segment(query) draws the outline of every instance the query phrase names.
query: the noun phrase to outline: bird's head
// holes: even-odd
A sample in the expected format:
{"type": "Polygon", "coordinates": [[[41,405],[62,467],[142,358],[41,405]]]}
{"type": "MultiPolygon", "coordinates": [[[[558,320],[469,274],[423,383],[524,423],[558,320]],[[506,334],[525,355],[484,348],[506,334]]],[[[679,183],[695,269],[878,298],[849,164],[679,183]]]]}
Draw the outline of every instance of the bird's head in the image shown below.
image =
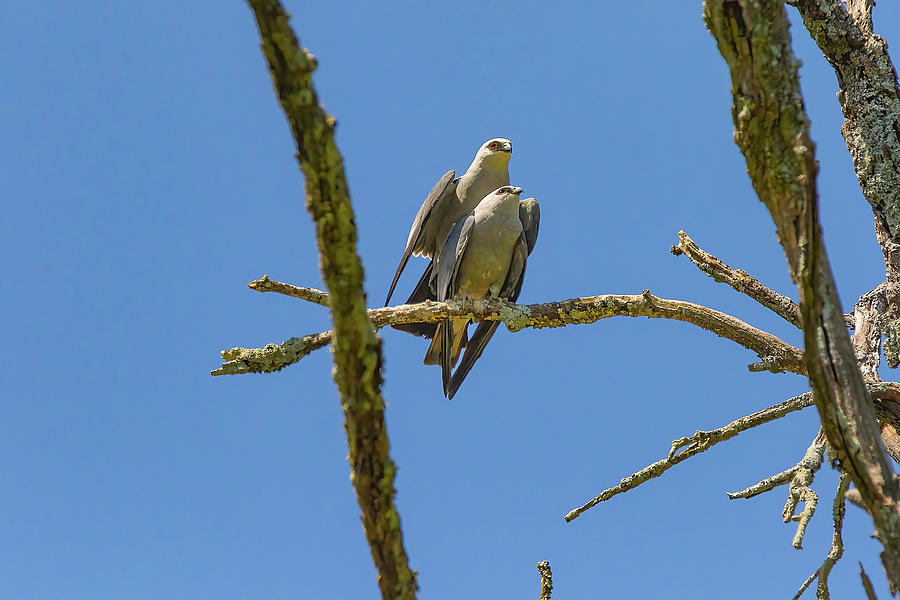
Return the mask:
{"type": "Polygon", "coordinates": [[[519,196],[523,193],[523,189],[521,187],[513,186],[503,186],[496,189],[491,195],[498,197],[513,196],[518,200],[519,196]]]}
{"type": "Polygon", "coordinates": [[[506,167],[510,160],[512,149],[512,145],[511,141],[505,138],[493,138],[483,143],[479,149],[476,156],[476,161],[485,161],[494,166],[506,167]]]}

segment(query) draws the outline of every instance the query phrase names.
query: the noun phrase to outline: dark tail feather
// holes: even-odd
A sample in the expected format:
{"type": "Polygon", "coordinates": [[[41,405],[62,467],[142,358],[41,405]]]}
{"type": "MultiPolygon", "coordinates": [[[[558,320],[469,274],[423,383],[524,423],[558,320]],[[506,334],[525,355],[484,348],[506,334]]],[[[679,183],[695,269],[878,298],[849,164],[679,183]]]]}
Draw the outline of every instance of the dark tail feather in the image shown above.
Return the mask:
{"type": "Polygon", "coordinates": [[[404,252],[403,256],[395,274],[385,301],[385,306],[387,306],[398,282],[399,278],[407,263],[411,255],[411,248],[408,247],[404,252]]]}
{"type": "Polygon", "coordinates": [[[423,361],[425,365],[436,365],[441,364],[441,359],[442,353],[441,349],[443,338],[442,330],[450,327],[448,322],[442,322],[440,323],[435,323],[436,328],[436,332],[427,351],[423,361]]]}
{"type": "Polygon", "coordinates": [[[449,399],[452,399],[461,384],[475,363],[481,355],[485,347],[492,337],[499,325],[499,321],[485,321],[479,323],[474,333],[468,342],[460,364],[450,380],[449,388],[445,382],[445,393],[449,399]]]}
{"type": "Polygon", "coordinates": [[[441,341],[440,356],[440,360],[442,372],[442,383],[445,397],[447,394],[448,386],[451,376],[451,352],[452,322],[447,322],[440,329],[441,341]]]}
{"type": "MultiPolygon", "coordinates": [[[[409,304],[421,302],[428,300],[436,300],[436,296],[431,289],[430,285],[430,281],[433,270],[433,262],[430,262],[415,288],[406,303],[409,304]]],[[[406,324],[391,325],[393,328],[398,330],[429,339],[434,339],[437,323],[410,323],[406,324]]]]}

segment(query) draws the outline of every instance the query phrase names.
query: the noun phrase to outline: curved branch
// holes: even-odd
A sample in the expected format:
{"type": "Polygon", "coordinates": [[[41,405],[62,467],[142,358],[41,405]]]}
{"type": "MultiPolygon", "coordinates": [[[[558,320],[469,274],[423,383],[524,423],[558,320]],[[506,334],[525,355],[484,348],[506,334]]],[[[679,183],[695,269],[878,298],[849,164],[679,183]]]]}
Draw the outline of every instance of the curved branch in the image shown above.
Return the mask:
{"type": "MultiPolygon", "coordinates": [[[[667,456],[622,479],[618,485],[604,490],[593,499],[582,506],[569,512],[565,517],[567,522],[572,520],[588,509],[619,494],[626,492],[660,475],[684,460],[703,452],[714,445],[734,437],[743,431],[780,418],[792,412],[814,405],[813,392],[807,392],[765,409],[738,419],[720,428],[709,431],[697,431],[692,436],[675,439],[667,456]]],[[[868,389],[876,400],[879,418],[892,423],[898,416],[884,411],[878,401],[894,401],[900,397],[900,383],[892,382],[876,382],[868,385],[868,389]]],[[[796,466],[745,490],[731,497],[749,497],[788,482],[796,472],[796,466]],[[753,493],[749,493],[755,488],[777,479],[776,483],[753,493]]]]}
{"type": "MultiPolygon", "coordinates": [[[[436,322],[451,317],[468,317],[477,320],[495,320],[504,322],[509,330],[515,332],[525,328],[557,327],[574,324],[586,324],[614,316],[664,318],[688,322],[738,343],[763,357],[774,360],[785,371],[805,375],[802,352],[774,335],[751,326],[733,316],[693,303],[656,297],[646,290],[640,295],[601,295],[533,305],[518,305],[495,300],[452,301],[444,303],[428,302],[369,310],[368,315],[375,327],[407,323],[436,322]]],[[[280,345],[270,344],[261,349],[234,348],[223,352],[222,357],[229,361],[210,374],[217,375],[256,372],[272,372],[298,361],[311,351],[329,344],[329,331],[300,338],[293,338],[280,345]]]]}
{"type": "Polygon", "coordinates": [[[662,474],[679,463],[706,450],[716,444],[736,436],[741,432],[782,417],[789,413],[814,405],[812,392],[807,392],[761,411],[740,418],[720,428],[710,431],[698,431],[692,436],[675,440],[667,457],[649,465],[638,471],[622,479],[618,485],[604,490],[594,498],[580,507],[569,512],[564,518],[568,523],[590,508],[615,496],[635,488],[645,482],[662,474]],[[679,453],[681,448],[687,448],[679,453]]]}
{"type": "Polygon", "coordinates": [[[711,277],[717,282],[726,284],[739,292],[744,293],[797,327],[800,328],[800,307],[788,297],[773,290],[762,284],[756,279],[740,269],[733,269],[716,257],[704,251],[682,230],[678,232],[679,243],[671,248],[671,252],[676,255],[684,254],[703,272],[711,277]]]}
{"type": "Polygon", "coordinates": [[[342,159],[334,140],[335,121],[320,105],[310,76],[316,67],[315,57],[301,47],[288,22],[288,15],[277,0],[248,0],[258,24],[262,45],[279,101],[290,123],[305,181],[306,205],[315,222],[323,278],[330,292],[329,304],[334,324],[334,377],[340,394],[352,473],[351,478],[362,513],[362,522],[378,574],[378,582],[383,599],[415,600],[416,576],[409,566],[402,539],[399,516],[393,502],[395,466],[389,455],[389,444],[384,419],[384,402],[381,395],[381,343],[366,315],[362,264],[356,252],[356,231],[342,159]]]}

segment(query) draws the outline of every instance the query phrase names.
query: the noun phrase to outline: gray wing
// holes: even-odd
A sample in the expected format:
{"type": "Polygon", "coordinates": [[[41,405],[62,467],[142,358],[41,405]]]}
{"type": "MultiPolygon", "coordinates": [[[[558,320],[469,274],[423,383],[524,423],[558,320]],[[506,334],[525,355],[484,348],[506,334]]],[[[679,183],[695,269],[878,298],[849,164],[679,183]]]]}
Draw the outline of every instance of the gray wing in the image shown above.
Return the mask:
{"type": "Polygon", "coordinates": [[[436,280],[434,289],[437,301],[444,301],[451,298],[456,289],[456,278],[468,240],[470,233],[475,222],[475,216],[474,211],[458,222],[452,227],[442,248],[435,260],[435,266],[432,276],[436,280]]]}
{"type": "MultiPolygon", "coordinates": [[[[452,399],[456,392],[494,334],[499,325],[499,321],[483,321],[478,324],[473,335],[468,341],[459,366],[450,379],[449,385],[445,384],[445,389],[448,399],[452,399]]],[[[526,238],[527,234],[524,230],[514,249],[510,267],[500,293],[500,297],[515,302],[521,290],[528,254],[530,250],[526,238]]]]}
{"type": "Polygon", "coordinates": [[[533,198],[528,198],[520,201],[519,208],[519,215],[525,234],[527,249],[527,253],[530,255],[536,243],[539,228],[540,218],[540,211],[538,202],[533,198]]]}
{"type": "MultiPolygon", "coordinates": [[[[430,285],[431,284],[434,262],[431,261],[410,296],[405,303],[410,304],[421,302],[428,300],[436,300],[436,296],[430,285]]],[[[391,325],[392,328],[425,338],[430,339],[434,338],[436,327],[436,323],[409,323],[391,325]]]]}
{"type": "Polygon", "coordinates": [[[413,252],[417,250],[421,242],[423,228],[427,226],[434,207],[450,194],[456,192],[454,183],[455,171],[451,169],[441,177],[428,195],[417,213],[410,231],[404,252],[386,297],[385,306],[387,306],[394,291],[400,276],[413,252]]]}
{"type": "MultiPolygon", "coordinates": [[[[436,257],[434,273],[435,281],[435,290],[438,301],[444,301],[453,297],[457,287],[456,281],[460,265],[465,252],[470,233],[475,223],[475,215],[473,211],[466,217],[458,222],[452,227],[440,252],[436,257]]],[[[452,336],[453,328],[449,320],[441,323],[436,332],[436,336],[440,334],[440,340],[436,337],[434,341],[440,344],[436,349],[439,353],[442,372],[442,380],[443,388],[446,395],[451,376],[451,370],[453,359],[452,336]]]]}

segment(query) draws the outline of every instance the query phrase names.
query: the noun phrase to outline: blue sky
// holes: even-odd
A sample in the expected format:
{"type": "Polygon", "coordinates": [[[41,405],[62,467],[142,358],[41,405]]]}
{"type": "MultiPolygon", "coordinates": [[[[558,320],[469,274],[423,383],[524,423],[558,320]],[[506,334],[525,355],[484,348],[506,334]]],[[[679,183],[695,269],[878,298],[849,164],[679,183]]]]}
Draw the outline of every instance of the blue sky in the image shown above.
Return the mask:
{"type": "MultiPolygon", "coordinates": [[[[0,26],[0,130],[5,218],[0,221],[4,300],[0,420],[0,597],[26,599],[379,597],[351,485],[341,415],[326,349],[277,374],[210,378],[221,348],[260,345],[328,328],[326,310],[294,299],[251,292],[245,284],[267,272],[273,279],[321,287],[315,244],[289,130],[275,100],[249,9],[242,2],[14,3],[0,26]]],[[[603,293],[653,293],[710,305],[800,345],[792,326],[667,252],[683,228],[707,251],[796,297],[770,218],[754,195],[732,135],[728,71],[702,21],[700,3],[462,3],[450,7],[408,2],[287,2],[301,40],[320,60],[315,82],[324,105],[336,118],[354,205],[370,306],[383,299],[415,212],[434,181],[447,169],[464,170],[481,141],[498,135],[513,139],[511,182],[542,201],[542,229],[520,300],[528,303],[603,293]]],[[[566,524],[562,515],[666,452],[672,439],[715,427],[809,389],[801,376],[747,373],[754,354],[689,324],[619,317],[588,326],[497,334],[452,403],[441,397],[439,369],[421,365],[425,341],[384,329],[385,394],[405,543],[424,598],[538,596],[537,561],[550,560],[557,598],[790,597],[829,551],[835,473],[826,466],[815,481],[821,501],[801,552],[790,548],[795,526],[780,521],[786,488],[743,502],[724,496],[796,463],[815,433],[818,419],[812,409],[739,436],[566,524]]],[[[818,179],[824,232],[845,308],[883,278],[880,251],[842,139],[835,77],[801,26],[792,30],[821,171],[818,179]]],[[[857,561],[862,561],[884,598],[888,596],[868,516],[849,506],[845,529],[846,553],[832,574],[833,598],[860,597],[857,561]]],[[[890,41],[900,40],[900,9],[885,2],[875,8],[876,28],[890,41]]],[[[408,293],[425,264],[416,259],[401,280],[397,297],[408,293]]]]}

